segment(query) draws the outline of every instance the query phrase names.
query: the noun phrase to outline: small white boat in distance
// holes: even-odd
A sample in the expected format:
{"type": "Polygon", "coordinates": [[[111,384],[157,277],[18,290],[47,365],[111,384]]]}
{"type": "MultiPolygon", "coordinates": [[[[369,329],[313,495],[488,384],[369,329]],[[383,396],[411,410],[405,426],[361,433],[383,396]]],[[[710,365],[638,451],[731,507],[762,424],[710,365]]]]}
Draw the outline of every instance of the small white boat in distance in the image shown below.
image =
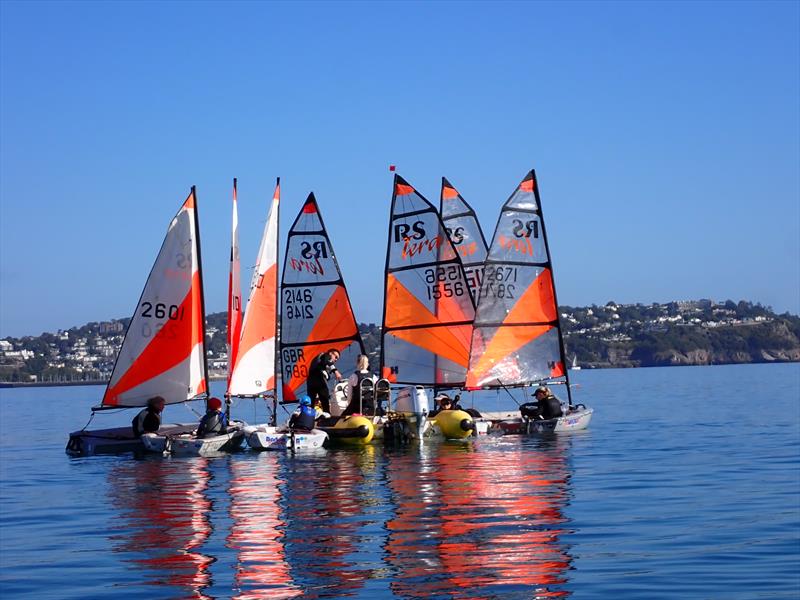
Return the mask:
{"type": "Polygon", "coordinates": [[[572,363],[570,367],[570,370],[576,371],[577,370],[581,370],[581,368],[577,363],[577,355],[574,355],[573,358],[572,363]]]}
{"type": "Polygon", "coordinates": [[[324,431],[316,429],[310,431],[289,429],[288,427],[277,427],[262,424],[244,427],[244,432],[248,447],[259,450],[295,451],[322,448],[327,440],[329,435],[324,431]]]}
{"type": "Polygon", "coordinates": [[[236,450],[241,447],[245,436],[245,422],[235,421],[228,426],[226,433],[202,438],[198,438],[194,431],[187,433],[180,433],[173,435],[168,435],[152,433],[144,433],[141,439],[146,451],[181,456],[203,456],[216,453],[236,450]]]}

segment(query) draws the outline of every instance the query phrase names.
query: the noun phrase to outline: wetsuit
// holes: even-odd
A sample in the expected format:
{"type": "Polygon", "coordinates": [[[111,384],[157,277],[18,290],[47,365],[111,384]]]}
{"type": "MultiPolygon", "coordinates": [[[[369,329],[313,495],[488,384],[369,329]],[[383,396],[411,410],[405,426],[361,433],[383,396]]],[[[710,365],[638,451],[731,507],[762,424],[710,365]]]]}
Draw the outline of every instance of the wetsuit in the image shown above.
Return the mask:
{"type": "Polygon", "coordinates": [[[148,407],[139,412],[132,422],[132,428],[134,436],[138,438],[144,433],[150,432],[155,433],[159,430],[161,420],[159,411],[152,407],[148,407]]]}
{"type": "Polygon", "coordinates": [[[291,416],[289,422],[289,426],[291,429],[310,430],[314,429],[316,418],[316,412],[314,408],[306,405],[301,405],[291,416]]]}
{"type": "Polygon", "coordinates": [[[216,410],[208,410],[202,418],[197,430],[197,438],[211,437],[223,433],[226,429],[226,419],[224,414],[216,410]]]}
{"type": "Polygon", "coordinates": [[[307,382],[307,393],[312,400],[319,398],[324,412],[330,413],[330,392],[327,383],[331,373],[337,372],[335,365],[331,362],[327,352],[323,352],[312,360],[309,369],[309,374],[307,382]]]}

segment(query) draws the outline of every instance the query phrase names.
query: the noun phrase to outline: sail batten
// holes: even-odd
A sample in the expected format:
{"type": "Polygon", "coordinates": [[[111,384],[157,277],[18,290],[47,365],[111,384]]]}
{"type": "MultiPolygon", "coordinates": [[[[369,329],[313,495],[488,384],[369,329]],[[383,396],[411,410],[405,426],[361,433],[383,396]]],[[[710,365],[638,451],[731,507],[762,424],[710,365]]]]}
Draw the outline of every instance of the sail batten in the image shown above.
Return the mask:
{"type": "Polygon", "coordinates": [[[474,308],[472,297],[461,262],[436,208],[399,175],[395,174],[387,250],[382,337],[381,374],[392,382],[432,386],[457,386],[465,381],[474,308]]]}
{"type": "Polygon", "coordinates": [[[255,396],[276,391],[276,349],[277,327],[278,257],[278,236],[280,197],[280,180],[278,179],[270,206],[260,245],[255,268],[251,280],[249,297],[243,320],[239,345],[239,357],[230,378],[228,393],[233,396],[255,396]]]}
{"type": "Polygon", "coordinates": [[[205,393],[208,389],[205,344],[205,327],[196,197],[193,189],[170,224],[158,255],[149,275],[127,331],[102,401],[102,408],[144,406],[151,396],[162,396],[167,404],[184,402],[205,393]]]}
{"type": "Polygon", "coordinates": [[[365,351],[342,275],[313,192],[303,205],[288,234],[281,284],[281,329],[280,352],[283,400],[290,403],[305,393],[310,363],[316,356],[332,348],[340,352],[340,365],[348,367],[355,364],[357,356],[365,351]]]}
{"type": "Polygon", "coordinates": [[[531,171],[517,187],[502,208],[484,266],[483,280],[478,292],[478,301],[473,331],[467,388],[486,388],[530,384],[567,377],[566,363],[549,251],[534,170],[531,171]]]}

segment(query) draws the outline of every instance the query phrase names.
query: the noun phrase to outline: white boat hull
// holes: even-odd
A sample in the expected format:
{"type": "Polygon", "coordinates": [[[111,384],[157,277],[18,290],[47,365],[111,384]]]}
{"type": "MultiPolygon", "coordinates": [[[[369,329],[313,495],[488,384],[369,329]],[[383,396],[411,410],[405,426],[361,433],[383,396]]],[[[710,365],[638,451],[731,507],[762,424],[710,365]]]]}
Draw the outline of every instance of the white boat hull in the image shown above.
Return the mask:
{"type": "Polygon", "coordinates": [[[158,434],[148,433],[144,434],[141,439],[146,451],[181,456],[200,456],[222,452],[235,450],[241,447],[245,435],[243,423],[235,423],[229,426],[227,433],[201,438],[197,438],[193,432],[174,435],[162,435],[160,430],[158,434]]]}
{"type": "Polygon", "coordinates": [[[284,427],[276,427],[262,424],[244,427],[244,432],[248,447],[259,450],[274,450],[278,451],[315,449],[322,448],[328,437],[327,433],[318,429],[314,429],[310,432],[304,431],[292,431],[284,427]]]}
{"type": "Polygon", "coordinates": [[[484,413],[483,417],[493,422],[489,432],[505,434],[526,434],[561,433],[584,430],[589,426],[594,409],[582,406],[572,410],[566,415],[554,419],[544,420],[531,420],[522,418],[518,412],[484,413]]]}

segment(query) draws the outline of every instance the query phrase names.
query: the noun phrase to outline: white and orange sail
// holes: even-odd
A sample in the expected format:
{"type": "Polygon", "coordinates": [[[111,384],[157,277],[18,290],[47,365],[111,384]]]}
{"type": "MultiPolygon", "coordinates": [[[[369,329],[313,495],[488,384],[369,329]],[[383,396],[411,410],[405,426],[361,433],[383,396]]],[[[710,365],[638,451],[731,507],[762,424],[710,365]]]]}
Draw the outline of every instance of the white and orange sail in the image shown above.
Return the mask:
{"type": "Polygon", "coordinates": [[[312,360],[321,353],[333,348],[340,352],[339,363],[344,369],[354,365],[358,354],[364,354],[364,347],[339,267],[315,198],[312,192],[306,200],[288,234],[281,288],[281,363],[283,402],[292,402],[305,393],[309,367],[312,360]]]}
{"type": "Polygon", "coordinates": [[[163,397],[167,404],[185,402],[207,392],[208,386],[205,345],[204,303],[195,190],[193,186],[190,194],[170,224],[166,236],[130,323],[102,402],[101,408],[144,406],[149,398],[157,395],[163,397]]]}
{"type": "Polygon", "coordinates": [[[503,386],[526,385],[567,376],[551,263],[535,173],[532,169],[517,187],[502,208],[486,262],[476,311],[467,384],[471,388],[489,388],[503,386]]]}
{"type": "Polygon", "coordinates": [[[484,262],[487,256],[488,246],[473,208],[468,204],[457,190],[446,178],[442,177],[442,183],[440,199],[440,213],[448,235],[461,260],[473,298],[477,304],[479,290],[483,277],[484,262]]]}
{"type": "Polygon", "coordinates": [[[238,350],[241,336],[242,324],[242,301],[240,277],[240,260],[238,238],[237,179],[233,180],[232,213],[232,227],[230,261],[228,295],[227,330],[228,374],[228,387],[229,387],[238,354],[238,350]]]}
{"type": "Polygon", "coordinates": [[[227,393],[232,396],[253,396],[274,392],[276,388],[277,291],[278,287],[277,273],[278,235],[280,195],[280,180],[278,179],[262,237],[255,268],[251,282],[249,298],[244,317],[238,349],[234,360],[227,393]]]}
{"type": "Polygon", "coordinates": [[[473,301],[459,256],[450,240],[437,210],[403,178],[395,174],[387,251],[382,337],[381,374],[392,382],[439,387],[459,386],[465,382],[469,356],[470,338],[474,313],[473,301]]]}

